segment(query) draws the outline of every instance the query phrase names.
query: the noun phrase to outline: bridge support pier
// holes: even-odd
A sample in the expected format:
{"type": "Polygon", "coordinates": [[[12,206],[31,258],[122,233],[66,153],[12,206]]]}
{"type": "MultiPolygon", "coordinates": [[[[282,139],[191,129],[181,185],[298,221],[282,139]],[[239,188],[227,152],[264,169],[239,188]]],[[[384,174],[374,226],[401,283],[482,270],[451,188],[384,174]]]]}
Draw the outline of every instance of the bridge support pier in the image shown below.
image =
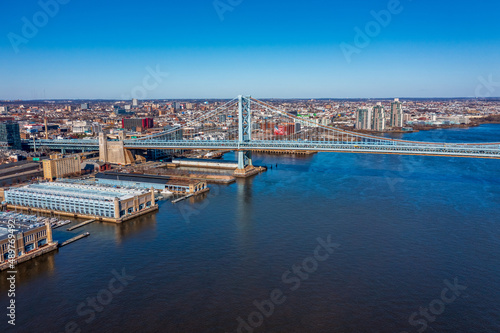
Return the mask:
{"type": "Polygon", "coordinates": [[[256,174],[260,171],[254,167],[252,163],[251,151],[239,151],[237,152],[238,156],[238,167],[234,172],[234,176],[237,177],[243,178],[251,176],[256,174]]]}
{"type": "Polygon", "coordinates": [[[124,148],[123,134],[121,135],[119,141],[108,141],[106,135],[103,133],[99,133],[99,160],[103,162],[108,163],[123,165],[129,165],[135,162],[134,158],[130,151],[124,148]]]}
{"type": "Polygon", "coordinates": [[[252,156],[251,151],[238,151],[238,169],[243,169],[248,166],[253,166],[252,163],[252,156]]]}

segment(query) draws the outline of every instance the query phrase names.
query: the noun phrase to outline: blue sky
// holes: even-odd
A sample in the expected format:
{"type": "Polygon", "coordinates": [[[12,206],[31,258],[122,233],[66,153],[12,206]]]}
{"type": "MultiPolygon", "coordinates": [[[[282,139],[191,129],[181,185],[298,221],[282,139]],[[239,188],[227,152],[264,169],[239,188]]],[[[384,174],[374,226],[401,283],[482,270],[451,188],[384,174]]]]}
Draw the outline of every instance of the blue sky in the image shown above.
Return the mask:
{"type": "MultiPolygon", "coordinates": [[[[54,16],[39,14],[43,9],[38,1],[3,0],[0,7],[0,99],[123,98],[133,95],[148,98],[230,98],[240,94],[250,94],[258,98],[294,98],[423,97],[474,97],[481,76],[487,79],[491,74],[495,83],[500,81],[500,3],[496,1],[481,1],[474,5],[459,1],[401,0],[398,9],[380,29],[369,36],[369,45],[354,44],[356,26],[364,31],[367,24],[376,21],[370,12],[386,10],[392,1],[342,1],[322,0],[296,1],[232,0],[216,0],[232,8],[220,16],[211,0],[158,0],[129,1],[63,0],[54,16]],[[148,89],[144,89],[143,79],[149,74],[147,68],[168,72],[158,82],[150,80],[148,89]],[[23,34],[23,17],[34,24],[34,15],[38,21],[37,33],[23,34]],[[341,49],[342,43],[356,47],[358,52],[351,54],[349,62],[341,49]]],[[[490,93],[500,97],[500,83],[490,93]]]]}

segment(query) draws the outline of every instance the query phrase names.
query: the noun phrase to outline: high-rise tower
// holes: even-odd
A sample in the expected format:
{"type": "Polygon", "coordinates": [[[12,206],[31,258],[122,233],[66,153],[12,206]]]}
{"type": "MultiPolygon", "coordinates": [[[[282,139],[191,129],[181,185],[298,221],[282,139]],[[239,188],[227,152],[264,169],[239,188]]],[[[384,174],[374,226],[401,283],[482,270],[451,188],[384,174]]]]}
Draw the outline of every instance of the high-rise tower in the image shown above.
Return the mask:
{"type": "Polygon", "coordinates": [[[390,125],[392,127],[403,127],[403,117],[402,104],[397,97],[395,99],[391,104],[390,125]]]}

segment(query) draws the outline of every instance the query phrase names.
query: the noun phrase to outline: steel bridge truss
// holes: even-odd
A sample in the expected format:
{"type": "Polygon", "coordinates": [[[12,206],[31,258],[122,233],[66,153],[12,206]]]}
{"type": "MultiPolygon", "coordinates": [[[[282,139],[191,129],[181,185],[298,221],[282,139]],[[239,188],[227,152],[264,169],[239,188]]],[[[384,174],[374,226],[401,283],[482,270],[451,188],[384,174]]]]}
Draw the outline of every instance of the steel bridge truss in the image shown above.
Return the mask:
{"type": "MultiPolygon", "coordinates": [[[[260,150],[289,150],[360,153],[415,155],[488,158],[500,158],[500,143],[445,143],[412,141],[393,139],[339,129],[321,124],[314,120],[297,117],[273,106],[248,96],[239,96],[208,113],[200,113],[184,125],[175,127],[160,133],[135,139],[124,140],[124,147],[130,149],[193,149],[216,150],[238,150],[238,167],[243,168],[251,164],[251,151],[260,150]]],[[[90,151],[99,149],[99,140],[39,140],[35,142],[29,141],[23,142],[31,147],[47,146],[52,149],[90,151]]]]}

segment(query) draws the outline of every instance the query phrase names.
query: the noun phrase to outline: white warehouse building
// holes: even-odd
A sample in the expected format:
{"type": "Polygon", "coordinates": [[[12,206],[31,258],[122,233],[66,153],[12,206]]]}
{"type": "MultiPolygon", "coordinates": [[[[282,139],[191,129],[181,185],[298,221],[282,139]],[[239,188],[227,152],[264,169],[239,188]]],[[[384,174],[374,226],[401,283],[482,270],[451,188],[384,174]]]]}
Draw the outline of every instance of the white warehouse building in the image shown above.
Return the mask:
{"type": "Polygon", "coordinates": [[[110,187],[57,182],[49,182],[29,185],[22,187],[8,189],[4,193],[5,200],[9,208],[18,208],[44,212],[52,212],[63,215],[96,219],[112,222],[121,222],[156,209],[153,189],[147,190],[110,187]]]}

